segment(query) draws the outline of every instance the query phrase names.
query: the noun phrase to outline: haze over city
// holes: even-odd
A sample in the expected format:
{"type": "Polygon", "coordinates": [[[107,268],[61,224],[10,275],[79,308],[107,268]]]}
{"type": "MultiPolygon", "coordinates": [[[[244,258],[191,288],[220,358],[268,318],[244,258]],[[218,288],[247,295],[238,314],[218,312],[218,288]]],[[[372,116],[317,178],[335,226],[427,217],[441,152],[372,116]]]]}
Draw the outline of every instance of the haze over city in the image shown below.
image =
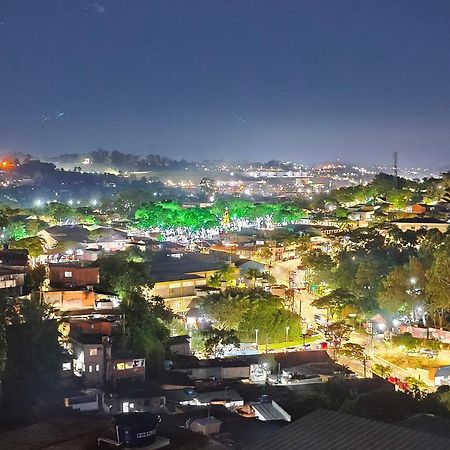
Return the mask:
{"type": "Polygon", "coordinates": [[[371,164],[391,164],[393,151],[399,151],[404,164],[438,166],[448,161],[450,136],[450,57],[450,4],[446,1],[427,2],[416,0],[366,2],[356,1],[281,1],[251,0],[243,2],[207,1],[112,0],[95,2],[86,0],[32,1],[3,0],[0,9],[1,100],[0,107],[0,147],[3,152],[22,152],[39,156],[87,152],[99,147],[144,155],[151,153],[190,160],[215,159],[264,161],[274,158],[309,163],[340,160],[371,164]]]}

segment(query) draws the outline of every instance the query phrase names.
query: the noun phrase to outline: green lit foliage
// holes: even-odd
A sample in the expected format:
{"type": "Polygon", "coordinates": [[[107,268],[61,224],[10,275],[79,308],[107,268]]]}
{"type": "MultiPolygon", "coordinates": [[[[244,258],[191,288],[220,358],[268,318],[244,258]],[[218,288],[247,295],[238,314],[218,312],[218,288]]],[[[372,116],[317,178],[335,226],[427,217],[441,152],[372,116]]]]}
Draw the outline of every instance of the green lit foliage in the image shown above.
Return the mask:
{"type": "Polygon", "coordinates": [[[218,219],[213,215],[209,209],[196,207],[192,208],[184,208],[176,202],[170,201],[166,202],[150,203],[143,204],[135,213],[135,217],[137,224],[140,228],[172,228],[185,227],[193,230],[197,230],[201,228],[209,228],[219,225],[218,219]]]}
{"type": "Polygon", "coordinates": [[[10,238],[11,240],[16,241],[26,238],[28,235],[27,231],[23,222],[13,222],[8,225],[7,230],[7,234],[10,238]]]}
{"type": "Polygon", "coordinates": [[[304,211],[296,206],[288,203],[271,204],[267,203],[256,204],[242,199],[234,199],[227,202],[221,200],[214,203],[211,207],[207,208],[194,207],[192,208],[185,208],[173,201],[169,201],[152,203],[144,203],[137,209],[134,215],[138,227],[145,229],[152,228],[162,228],[162,229],[183,227],[193,230],[215,227],[219,225],[225,211],[228,207],[230,214],[231,220],[242,219],[255,220],[267,217],[271,217],[274,222],[279,223],[297,220],[305,216],[304,211]]]}

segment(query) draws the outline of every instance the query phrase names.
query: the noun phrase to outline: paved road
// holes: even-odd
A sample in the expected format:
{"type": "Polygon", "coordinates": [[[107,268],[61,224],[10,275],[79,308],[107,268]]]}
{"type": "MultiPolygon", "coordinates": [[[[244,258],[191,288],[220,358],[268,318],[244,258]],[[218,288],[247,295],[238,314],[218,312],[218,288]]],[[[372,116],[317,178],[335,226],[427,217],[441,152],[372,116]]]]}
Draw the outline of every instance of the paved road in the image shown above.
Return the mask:
{"type": "MultiPolygon", "coordinates": [[[[299,259],[294,259],[292,260],[274,262],[270,273],[276,278],[277,284],[284,285],[288,287],[290,286],[290,279],[291,277],[298,287],[301,285],[301,275],[298,270],[298,267],[302,261],[299,259]]],[[[314,297],[304,290],[301,291],[295,293],[294,300],[294,310],[304,318],[306,323],[314,327],[315,327],[314,315],[318,311],[310,305],[314,297]]]]}

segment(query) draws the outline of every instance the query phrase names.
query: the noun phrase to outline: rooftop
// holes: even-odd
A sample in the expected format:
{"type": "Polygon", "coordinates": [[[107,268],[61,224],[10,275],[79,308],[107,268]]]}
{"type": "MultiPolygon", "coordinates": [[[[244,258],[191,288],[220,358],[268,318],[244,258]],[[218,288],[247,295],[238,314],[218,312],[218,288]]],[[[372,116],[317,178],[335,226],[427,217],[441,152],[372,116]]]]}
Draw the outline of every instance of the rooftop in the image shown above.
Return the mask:
{"type": "Polygon", "coordinates": [[[221,270],[224,265],[237,258],[221,252],[212,252],[208,254],[185,253],[179,258],[175,258],[162,253],[158,253],[153,261],[150,276],[157,281],[166,281],[197,278],[192,274],[198,272],[204,272],[221,270]]]}
{"type": "Polygon", "coordinates": [[[442,220],[428,217],[415,217],[413,218],[403,218],[391,221],[393,222],[391,223],[412,223],[419,224],[423,223],[424,224],[447,224],[449,223],[442,220]]]}
{"type": "Polygon", "coordinates": [[[368,449],[387,450],[396,449],[421,450],[431,448],[435,450],[442,450],[450,448],[450,439],[432,434],[363,418],[326,410],[317,410],[286,426],[280,431],[263,440],[259,440],[248,446],[248,450],[271,450],[277,448],[285,450],[297,450],[300,442],[302,447],[317,450],[355,450],[368,449]]]}

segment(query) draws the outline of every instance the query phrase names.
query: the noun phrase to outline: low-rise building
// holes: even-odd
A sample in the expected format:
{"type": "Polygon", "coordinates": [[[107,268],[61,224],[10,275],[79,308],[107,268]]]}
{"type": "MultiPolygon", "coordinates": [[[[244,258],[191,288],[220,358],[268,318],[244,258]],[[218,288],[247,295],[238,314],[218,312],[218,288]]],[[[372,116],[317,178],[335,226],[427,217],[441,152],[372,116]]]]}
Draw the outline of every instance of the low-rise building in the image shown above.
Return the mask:
{"type": "Polygon", "coordinates": [[[168,345],[171,353],[181,355],[191,355],[191,346],[190,341],[191,339],[189,335],[180,335],[178,336],[173,336],[169,338],[168,345]]]}
{"type": "Polygon", "coordinates": [[[50,286],[55,287],[73,288],[88,287],[92,287],[100,283],[100,271],[98,267],[87,267],[80,264],[72,263],[66,263],[64,264],[49,264],[49,270],[50,286]]]}
{"type": "Polygon", "coordinates": [[[18,296],[22,295],[22,289],[24,285],[25,275],[25,271],[22,269],[0,268],[0,290],[4,295],[11,296],[18,296]]]}
{"type": "Polygon", "coordinates": [[[114,351],[112,347],[112,340],[110,336],[104,336],[96,334],[80,334],[75,337],[70,337],[70,349],[73,355],[73,371],[75,376],[81,378],[84,387],[94,387],[111,386],[115,389],[125,384],[145,381],[145,358],[139,356],[131,352],[126,352],[114,351]]]}
{"type": "Polygon", "coordinates": [[[436,229],[443,233],[444,233],[448,230],[450,225],[449,223],[439,219],[423,217],[417,217],[413,218],[408,218],[398,219],[391,222],[391,223],[399,228],[402,232],[409,231],[428,231],[432,229],[436,229]]]}
{"type": "Polygon", "coordinates": [[[250,365],[243,360],[238,358],[212,359],[199,359],[194,356],[187,357],[178,357],[174,360],[174,364],[172,370],[177,372],[186,373],[191,380],[208,380],[213,378],[220,380],[231,380],[248,379],[250,376],[250,365]]]}
{"type": "Polygon", "coordinates": [[[20,270],[25,271],[28,267],[29,257],[29,253],[27,249],[17,249],[11,250],[6,244],[0,252],[0,268],[6,268],[20,270]]]}
{"type": "Polygon", "coordinates": [[[95,307],[96,294],[90,290],[77,290],[63,289],[61,290],[40,291],[40,297],[42,301],[56,309],[62,311],[73,311],[78,310],[91,309],[95,307]]]}

